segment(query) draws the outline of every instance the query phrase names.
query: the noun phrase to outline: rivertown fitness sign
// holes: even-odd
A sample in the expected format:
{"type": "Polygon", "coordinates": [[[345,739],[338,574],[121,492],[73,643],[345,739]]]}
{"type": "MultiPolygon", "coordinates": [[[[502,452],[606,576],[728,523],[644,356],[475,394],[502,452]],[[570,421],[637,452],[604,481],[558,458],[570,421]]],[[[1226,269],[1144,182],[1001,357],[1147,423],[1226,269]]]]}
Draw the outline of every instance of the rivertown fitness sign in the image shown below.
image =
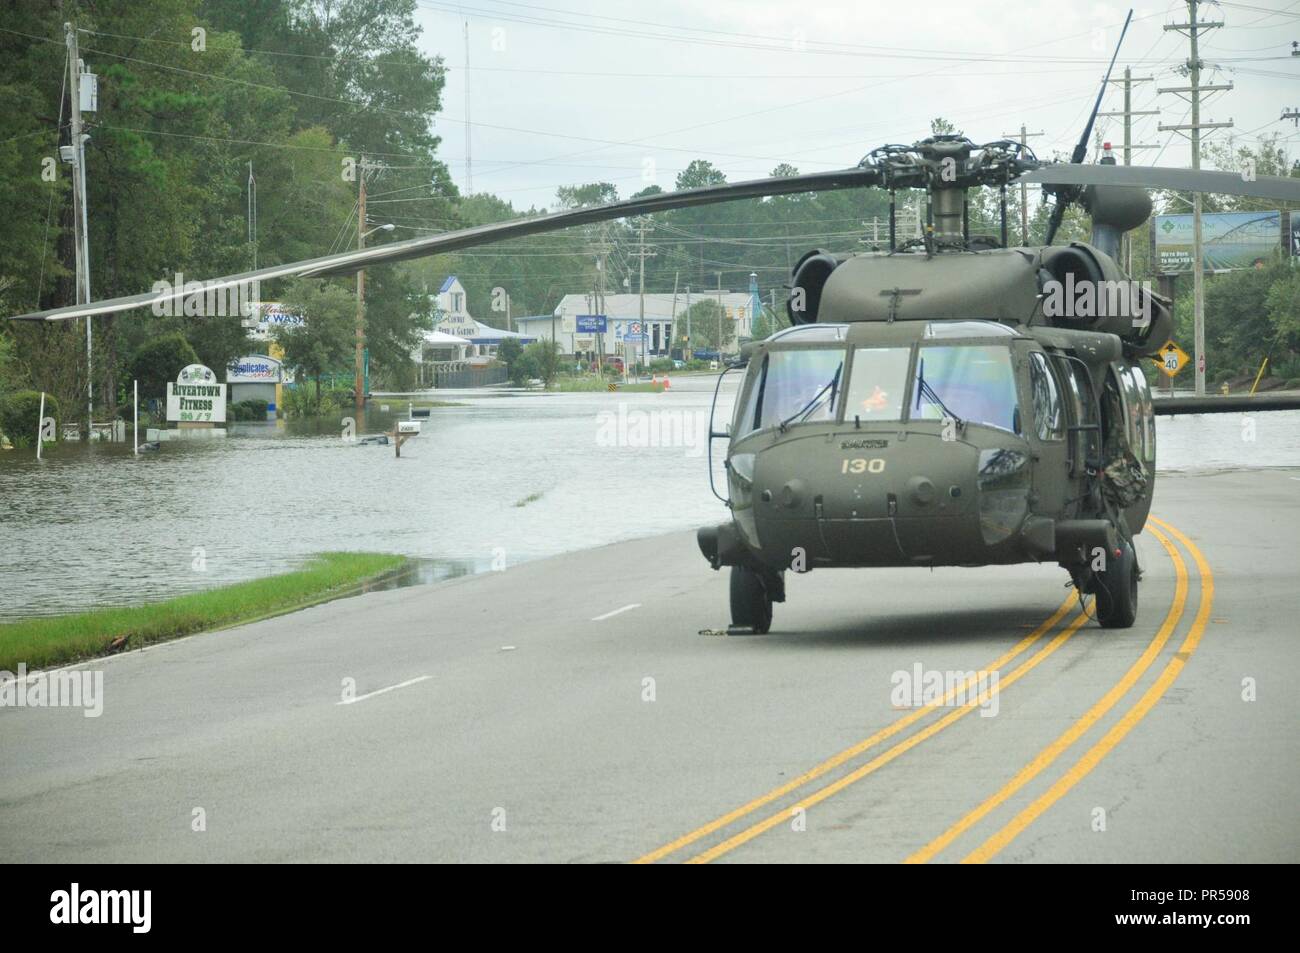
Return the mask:
{"type": "Polygon", "coordinates": [[[218,382],[214,373],[207,366],[192,364],[181,370],[176,381],[167,384],[167,418],[168,422],[191,423],[224,423],[226,419],[226,384],[218,382]]]}

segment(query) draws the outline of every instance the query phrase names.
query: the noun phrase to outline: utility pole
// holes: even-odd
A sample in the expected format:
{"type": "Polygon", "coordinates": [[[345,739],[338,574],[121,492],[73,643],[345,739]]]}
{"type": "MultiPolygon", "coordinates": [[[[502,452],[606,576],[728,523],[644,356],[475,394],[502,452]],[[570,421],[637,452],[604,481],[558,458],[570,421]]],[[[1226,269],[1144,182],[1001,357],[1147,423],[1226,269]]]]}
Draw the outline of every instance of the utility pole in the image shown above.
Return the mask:
{"type": "MultiPolygon", "coordinates": [[[[365,315],[364,305],[365,270],[359,268],[356,279],[357,301],[355,336],[355,369],[354,381],[355,399],[354,406],[358,416],[363,415],[365,404],[364,369],[365,315]]],[[[357,247],[360,251],[364,246],[366,218],[366,176],[368,168],[367,159],[362,155],[359,163],[360,169],[357,226],[357,247]]]]}
{"type": "Polygon", "coordinates": [[[718,364],[722,363],[723,357],[723,315],[728,312],[723,303],[723,272],[714,272],[718,278],[718,364]]]}
{"type": "MultiPolygon", "coordinates": [[[[1021,205],[1022,245],[1028,246],[1029,242],[1028,221],[1028,214],[1027,185],[1022,181],[1020,185],[1021,205]]],[[[1026,127],[1023,123],[1020,128],[1018,139],[1022,145],[1027,146],[1027,138],[1045,135],[1042,131],[1032,133],[1028,132],[1026,127]]],[[[1003,133],[1003,138],[1012,138],[1015,134],[1003,133]]]]}
{"type": "Polygon", "coordinates": [[[1295,125],[1300,126],[1300,111],[1294,107],[1289,108],[1284,108],[1280,117],[1280,120],[1284,120],[1291,119],[1295,125]]]}
{"type": "MultiPolygon", "coordinates": [[[[74,247],[77,303],[87,303],[91,300],[88,223],[85,178],[85,136],[83,132],[81,112],[81,70],[77,32],[71,22],[65,24],[65,36],[69,54],[70,130],[71,161],[73,168],[74,247]]],[[[93,420],[92,320],[88,315],[85,319],[87,409],[86,424],[80,438],[88,441],[93,420]]]]}
{"type": "MultiPolygon", "coordinates": [[[[594,286],[593,310],[596,315],[605,315],[605,296],[606,262],[608,253],[613,250],[613,246],[608,240],[607,224],[601,224],[599,234],[599,240],[589,245],[589,250],[595,257],[596,272],[594,286]]],[[[603,363],[605,342],[603,332],[596,331],[593,340],[598,372],[603,373],[603,363]]]]}
{"type": "Polygon", "coordinates": [[[689,284],[685,288],[686,328],[685,346],[683,350],[683,360],[689,362],[693,356],[693,348],[691,340],[691,290],[689,284]]]}
{"type": "Polygon", "coordinates": [[[644,299],[645,259],[649,257],[655,257],[657,253],[652,250],[653,246],[647,247],[645,241],[645,233],[648,225],[643,218],[638,224],[638,247],[637,256],[639,260],[639,321],[640,331],[642,336],[640,340],[641,345],[642,365],[646,364],[646,342],[648,338],[645,325],[645,303],[644,299]]]}
{"type": "Polygon", "coordinates": [[[257,211],[256,202],[256,184],[253,171],[253,164],[251,159],[248,163],[249,174],[248,181],[248,241],[250,245],[252,254],[252,270],[257,271],[257,236],[256,215],[257,211]]]}
{"type": "MultiPolygon", "coordinates": [[[[1202,93],[1232,90],[1234,84],[1201,84],[1200,77],[1203,64],[1199,56],[1199,38],[1203,32],[1224,26],[1222,21],[1197,21],[1197,10],[1200,0],[1186,0],[1189,18],[1187,23],[1165,25],[1164,30],[1181,32],[1188,36],[1190,43],[1190,56],[1187,62],[1190,85],[1185,87],[1172,87],[1158,90],[1160,94],[1171,93],[1190,99],[1191,122],[1187,124],[1158,125],[1159,131],[1190,132],[1192,169],[1200,170],[1201,129],[1231,128],[1232,122],[1201,122],[1200,110],[1202,93]]],[[[1206,367],[1204,313],[1204,264],[1202,230],[1202,194],[1197,190],[1193,195],[1193,263],[1195,394],[1202,397],[1205,392],[1205,375],[1206,367]]]]}
{"type": "Polygon", "coordinates": [[[672,302],[670,309],[668,330],[665,346],[669,360],[671,361],[672,347],[673,336],[676,328],[676,305],[678,294],[678,288],[680,275],[680,271],[675,271],[674,280],[674,289],[672,302]]]}
{"type": "Polygon", "coordinates": [[[1123,79],[1113,79],[1109,82],[1122,85],[1124,101],[1123,111],[1098,112],[1098,117],[1113,117],[1118,116],[1123,118],[1123,165],[1131,165],[1131,150],[1157,148],[1153,144],[1134,144],[1131,140],[1131,116],[1141,116],[1160,115],[1160,109],[1132,111],[1131,104],[1132,84],[1153,81],[1154,76],[1136,77],[1131,76],[1131,68],[1125,68],[1123,79]]]}
{"type": "MultiPolygon", "coordinates": [[[[1123,165],[1131,165],[1131,154],[1133,149],[1149,149],[1157,146],[1149,144],[1133,144],[1132,139],[1132,127],[1131,118],[1136,115],[1140,116],[1159,115],[1159,109],[1133,111],[1132,106],[1132,84],[1137,83],[1154,81],[1154,76],[1132,77],[1131,68],[1126,67],[1122,80],[1113,79],[1109,82],[1122,84],[1124,106],[1122,111],[1101,112],[1097,115],[1108,117],[1120,116],[1123,120],[1123,165]]],[[[1122,238],[1123,255],[1126,271],[1132,274],[1132,247],[1129,234],[1125,232],[1122,238]]]]}

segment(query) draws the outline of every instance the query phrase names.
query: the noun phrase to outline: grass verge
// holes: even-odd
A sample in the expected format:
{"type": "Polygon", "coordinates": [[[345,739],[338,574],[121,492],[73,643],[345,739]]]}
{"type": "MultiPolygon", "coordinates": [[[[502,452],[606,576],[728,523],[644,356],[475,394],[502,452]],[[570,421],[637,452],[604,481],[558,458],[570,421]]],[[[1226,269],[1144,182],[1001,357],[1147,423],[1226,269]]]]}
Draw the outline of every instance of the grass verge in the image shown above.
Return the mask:
{"type": "MultiPolygon", "coordinates": [[[[608,392],[610,381],[595,377],[566,378],[562,377],[556,379],[551,389],[560,392],[608,392]]],[[[663,389],[661,384],[657,386],[648,381],[644,382],[627,383],[621,382],[616,382],[616,393],[640,393],[659,392],[663,389]]]]}
{"type": "Polygon", "coordinates": [[[401,569],[407,562],[406,556],[372,553],[328,552],[313,557],[302,569],[138,606],[92,610],[86,612],[0,624],[0,670],[15,671],[19,661],[31,668],[48,667],[196,633],[246,623],[300,609],[361,590],[363,585],[401,569]]]}

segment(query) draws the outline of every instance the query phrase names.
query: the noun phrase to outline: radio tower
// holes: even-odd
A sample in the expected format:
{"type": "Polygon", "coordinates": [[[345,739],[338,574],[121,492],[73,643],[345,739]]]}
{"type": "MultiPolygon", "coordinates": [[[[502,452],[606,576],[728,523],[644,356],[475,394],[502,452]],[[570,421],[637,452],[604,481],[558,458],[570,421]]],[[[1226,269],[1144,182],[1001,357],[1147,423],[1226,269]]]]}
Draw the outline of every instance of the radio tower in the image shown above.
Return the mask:
{"type": "Polygon", "coordinates": [[[466,195],[473,194],[472,175],[471,136],[470,93],[470,74],[469,69],[470,61],[469,26],[468,18],[464,23],[465,65],[464,69],[465,75],[465,154],[466,176],[466,195]]]}

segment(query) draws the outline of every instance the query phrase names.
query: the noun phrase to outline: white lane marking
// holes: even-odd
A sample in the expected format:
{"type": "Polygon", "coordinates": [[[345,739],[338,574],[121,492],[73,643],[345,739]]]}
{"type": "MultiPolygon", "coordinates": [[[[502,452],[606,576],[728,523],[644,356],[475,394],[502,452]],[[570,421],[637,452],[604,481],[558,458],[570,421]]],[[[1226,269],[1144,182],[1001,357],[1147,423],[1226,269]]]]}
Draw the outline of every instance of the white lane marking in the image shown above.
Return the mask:
{"type": "Polygon", "coordinates": [[[431,675],[423,675],[418,677],[362,695],[336,702],[336,705],[350,705],[395,690],[425,681],[431,678],[431,675]]]}
{"type": "Polygon", "coordinates": [[[642,604],[635,603],[629,604],[599,616],[593,617],[591,621],[602,621],[627,611],[640,607],[642,604]]]}

